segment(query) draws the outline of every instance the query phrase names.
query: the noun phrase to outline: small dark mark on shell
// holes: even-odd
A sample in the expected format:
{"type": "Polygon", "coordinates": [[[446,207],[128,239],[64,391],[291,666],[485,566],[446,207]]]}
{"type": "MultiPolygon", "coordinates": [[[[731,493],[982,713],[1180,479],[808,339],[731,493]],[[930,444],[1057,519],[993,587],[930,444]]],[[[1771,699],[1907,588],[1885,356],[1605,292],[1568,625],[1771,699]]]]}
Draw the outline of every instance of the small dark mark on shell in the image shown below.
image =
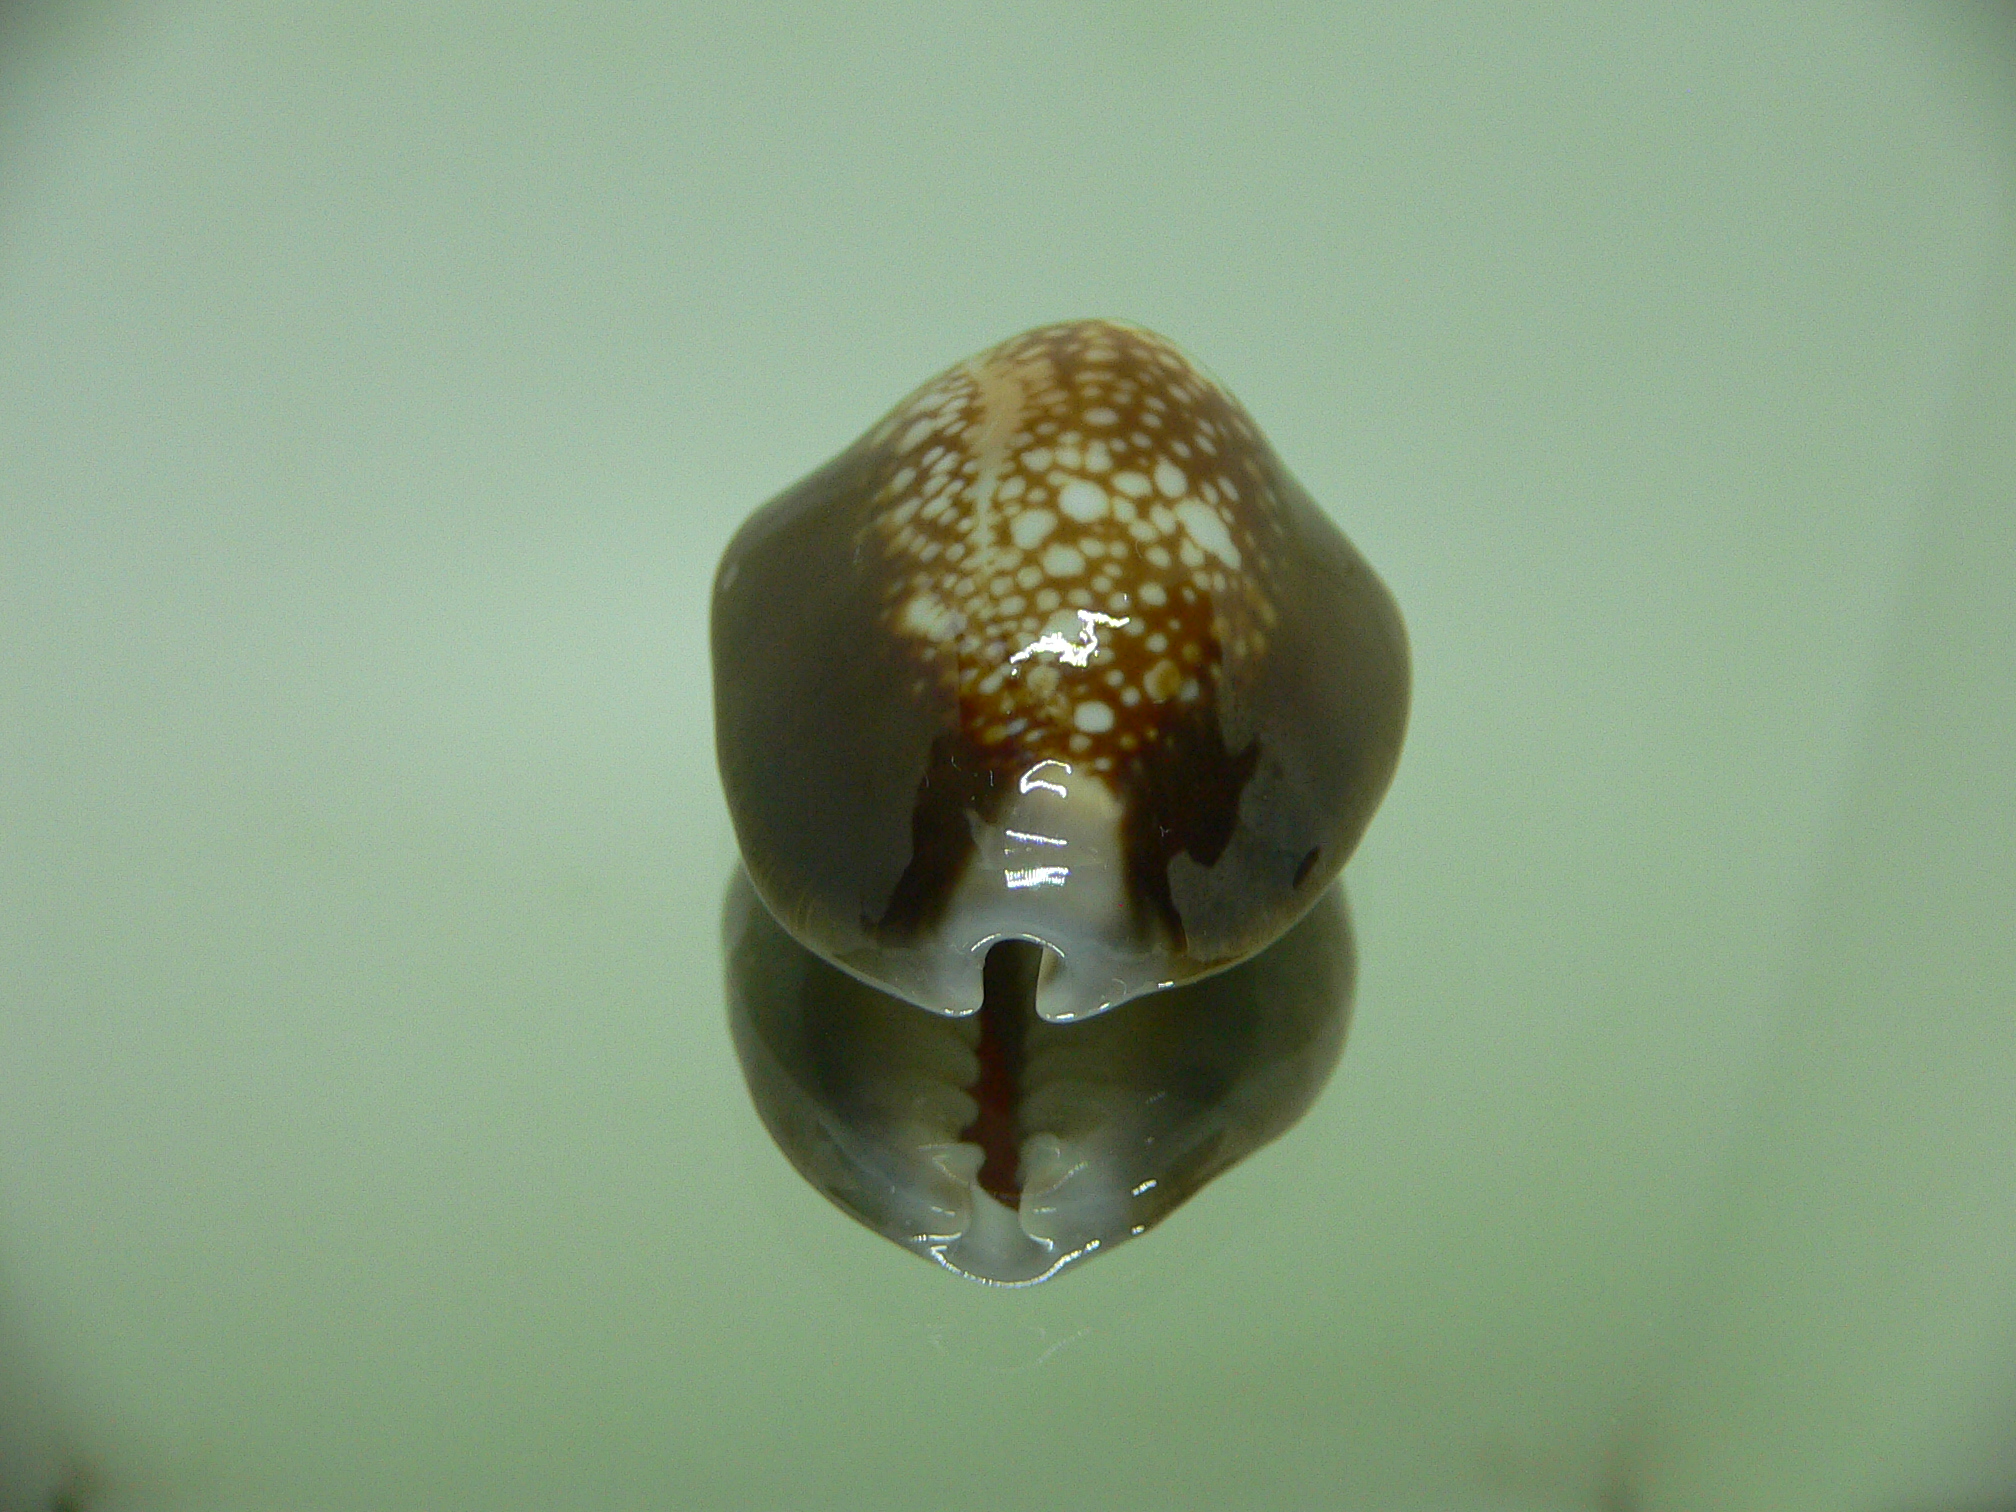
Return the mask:
{"type": "Polygon", "coordinates": [[[1299,862],[1291,886],[1300,889],[1315,867],[1321,853],[1321,846],[1310,848],[1299,862]]]}

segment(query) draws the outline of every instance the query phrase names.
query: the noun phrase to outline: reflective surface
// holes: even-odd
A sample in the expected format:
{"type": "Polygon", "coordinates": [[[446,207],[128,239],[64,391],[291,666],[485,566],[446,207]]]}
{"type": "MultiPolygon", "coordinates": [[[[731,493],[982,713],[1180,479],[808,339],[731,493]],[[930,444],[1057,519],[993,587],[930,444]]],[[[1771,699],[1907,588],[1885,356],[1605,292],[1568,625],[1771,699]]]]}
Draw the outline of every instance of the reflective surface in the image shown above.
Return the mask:
{"type": "Polygon", "coordinates": [[[2016,644],[2010,94],[1980,7],[1491,7],[1076,3],[763,7],[28,2],[0,8],[0,1301],[0,1399],[35,1392],[51,1442],[7,1462],[74,1472],[104,1508],[245,1509],[1339,1507],[1351,1512],[1831,1512],[2007,1502],[2015,1398],[2016,1088],[2016,644]],[[1205,357],[1406,606],[1416,674],[1406,761],[1348,871],[1361,964],[1348,1053],[1304,1118],[1145,1237],[1053,1284],[1003,1293],[936,1271],[809,1192],[753,1112],[722,1002],[721,901],[737,857],[714,760],[706,637],[714,567],[741,522],[927,374],[1042,320],[1123,311],[1205,357]]]}
{"type": "MultiPolygon", "coordinates": [[[[991,953],[989,1002],[1013,1004],[1021,1020],[997,1024],[991,1008],[964,1020],[944,1018],[873,989],[824,962],[783,933],[739,872],[723,907],[730,1021],[748,1086],[769,1133],[808,1181],[866,1226],[959,1274],[990,1283],[1033,1284],[1147,1231],[1211,1179],[1294,1124],[1328,1079],[1344,1042],[1355,963],[1341,887],[1316,905],[1280,942],[1243,964],[1199,982],[1142,997],[1086,1023],[1050,1024],[1031,1012],[1032,984],[994,981],[1018,963],[991,953]],[[1001,1039],[1012,1043],[1013,1090],[988,1088],[982,1073],[1001,1039]],[[1001,1097],[1002,1133],[976,1132],[989,1097],[1001,1097]]],[[[1292,1232],[1304,1219],[1291,1208],[1278,1221],[1292,1232]]]]}

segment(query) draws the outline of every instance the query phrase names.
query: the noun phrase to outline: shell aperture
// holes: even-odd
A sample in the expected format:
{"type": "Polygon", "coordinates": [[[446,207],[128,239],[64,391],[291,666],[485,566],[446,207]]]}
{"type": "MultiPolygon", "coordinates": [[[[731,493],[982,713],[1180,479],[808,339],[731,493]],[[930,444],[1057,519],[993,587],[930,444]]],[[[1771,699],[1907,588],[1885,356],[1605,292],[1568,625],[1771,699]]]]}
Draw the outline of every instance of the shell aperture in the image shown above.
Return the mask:
{"type": "MultiPolygon", "coordinates": [[[[913,1136],[979,1152],[967,1180],[978,1211],[1027,1212],[1033,1156],[1029,1071],[1081,1019],[1205,1023],[1200,1008],[1159,1005],[1169,989],[1227,973],[1287,936],[1327,892],[1391,780],[1404,732],[1409,677],[1405,630],[1385,586],[1288,473],[1237,401],[1169,342],[1129,324],[1088,320],[1032,330],[930,380],[841,454],[759,510],[731,541],[716,577],[712,616],[717,756],[751,891],[796,946],[863,985],[852,995],[791,978],[838,1023],[897,1022],[975,1019],[949,1040],[971,1058],[970,1119],[913,1136]]],[[[842,1150],[864,1128],[817,1092],[792,1127],[842,1150]]],[[[797,1073],[758,1077],[750,1034],[737,1030],[752,1088],[833,1086],[797,1073]]],[[[1141,1035],[1088,1022],[1079,1031],[1124,1058],[1141,1035]]],[[[1225,1097],[1215,1105],[1257,1128],[1250,1098],[1225,1097]]],[[[849,1209],[893,1237],[905,1222],[849,1209]]],[[[1226,1012],[1237,982],[1198,1000],[1226,1012]]],[[[1220,1130],[1225,1149],[1253,1147],[1220,1130]]]]}

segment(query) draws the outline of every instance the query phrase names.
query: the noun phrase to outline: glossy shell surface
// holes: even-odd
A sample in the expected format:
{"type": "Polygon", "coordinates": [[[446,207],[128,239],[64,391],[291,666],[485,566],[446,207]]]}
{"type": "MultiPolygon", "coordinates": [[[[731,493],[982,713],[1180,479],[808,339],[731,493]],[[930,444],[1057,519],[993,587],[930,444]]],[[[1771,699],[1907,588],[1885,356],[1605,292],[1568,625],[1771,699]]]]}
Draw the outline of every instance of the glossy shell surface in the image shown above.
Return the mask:
{"type": "Polygon", "coordinates": [[[1409,664],[1400,616],[1383,583],[1290,475],[1240,405],[1174,345],[1133,325],[1087,320],[1036,329],[961,363],[924,385],[840,455],[758,511],[731,542],[717,574],[712,615],[718,759],[749,879],[777,921],[811,952],[899,999],[954,1018],[979,1011],[988,950],[1011,938],[1045,946],[1035,1011],[1059,1023],[1096,1015],[1139,995],[1228,968],[1281,937],[1320,897],[1356,844],[1395,768],[1405,723],[1409,664]]]}

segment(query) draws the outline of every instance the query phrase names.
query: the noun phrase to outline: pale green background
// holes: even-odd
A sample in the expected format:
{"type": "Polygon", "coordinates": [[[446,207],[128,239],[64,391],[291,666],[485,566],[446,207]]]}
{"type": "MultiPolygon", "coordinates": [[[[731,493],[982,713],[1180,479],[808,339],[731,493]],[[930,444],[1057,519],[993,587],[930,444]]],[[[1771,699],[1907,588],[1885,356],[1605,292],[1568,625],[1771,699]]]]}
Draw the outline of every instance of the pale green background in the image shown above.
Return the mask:
{"type": "Polygon", "coordinates": [[[2016,1494],[2016,88],[2006,11],[1835,6],[933,5],[155,4],[17,8],[0,37],[0,1500],[66,1473],[106,1508],[1403,1508],[1908,1512],[2016,1494]],[[737,521],[942,365],[1030,324],[1091,313],[1137,319],[1184,343],[1230,385],[1397,593],[1415,640],[1416,711],[1398,782],[1349,872],[1364,970],[1352,1045],[1307,1122],[1145,1239],[1032,1294],[994,1294],[934,1272],[825,1205],[764,1139],[725,1034],[716,927],[734,849],[711,766],[704,605],[711,564],[737,521]]]}

